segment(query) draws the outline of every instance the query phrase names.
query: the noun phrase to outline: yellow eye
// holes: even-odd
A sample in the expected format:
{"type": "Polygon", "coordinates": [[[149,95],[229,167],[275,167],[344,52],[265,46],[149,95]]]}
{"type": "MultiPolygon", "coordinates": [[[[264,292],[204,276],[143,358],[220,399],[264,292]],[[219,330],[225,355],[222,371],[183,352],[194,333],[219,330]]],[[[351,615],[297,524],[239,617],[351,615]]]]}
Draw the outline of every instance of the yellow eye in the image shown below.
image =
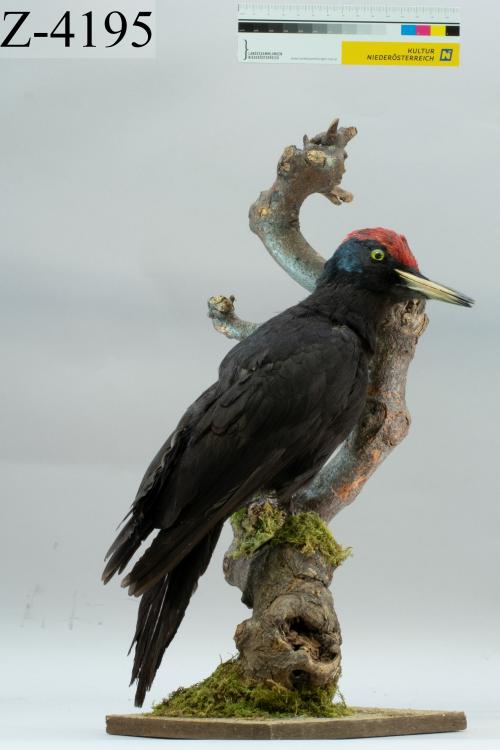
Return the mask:
{"type": "Polygon", "coordinates": [[[380,248],[375,248],[370,253],[372,260],[377,261],[382,261],[385,257],[385,252],[380,248]]]}

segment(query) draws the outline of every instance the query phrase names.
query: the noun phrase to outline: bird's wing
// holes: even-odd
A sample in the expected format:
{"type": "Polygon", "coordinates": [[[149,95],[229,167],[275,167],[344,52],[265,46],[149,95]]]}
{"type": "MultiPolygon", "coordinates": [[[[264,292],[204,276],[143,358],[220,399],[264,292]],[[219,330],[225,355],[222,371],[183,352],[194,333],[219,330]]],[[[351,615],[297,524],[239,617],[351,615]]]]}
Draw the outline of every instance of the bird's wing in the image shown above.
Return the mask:
{"type": "Polygon", "coordinates": [[[272,488],[274,480],[292,466],[292,472],[310,450],[311,442],[319,446],[325,429],[347,406],[357,373],[357,339],[352,335],[346,335],[330,327],[328,333],[330,346],[325,348],[325,337],[316,332],[307,338],[302,336],[300,346],[255,352],[254,347],[221,372],[217,396],[192,427],[174,473],[158,494],[151,510],[153,525],[161,530],[149,548],[136,564],[123,582],[133,594],[140,595],[177,565],[216,523],[227,517],[259,490],[272,488]],[[286,354],[278,359],[277,352],[286,354]]]}
{"type": "Polygon", "coordinates": [[[268,340],[264,349],[256,340],[247,349],[235,347],[236,357],[228,360],[222,368],[216,396],[192,427],[174,476],[157,499],[155,506],[157,525],[162,528],[170,526],[184,511],[195,514],[204,513],[230,495],[255,472],[256,491],[265,484],[259,482],[259,466],[268,483],[268,458],[278,446],[281,450],[279,462],[274,458],[276,475],[303,450],[307,450],[308,442],[321,424],[329,423],[346,408],[356,376],[359,357],[359,342],[355,334],[330,326],[312,326],[310,331],[292,331],[287,342],[282,336],[275,344],[268,340]]]}
{"type": "Polygon", "coordinates": [[[271,488],[276,477],[297,461],[297,457],[309,450],[309,444],[346,407],[356,376],[359,344],[356,335],[328,325],[310,325],[305,328],[280,328],[259,338],[259,331],[236,347],[222,364],[218,383],[211,387],[186,413],[174,434],[157,455],[147,472],[133,506],[131,518],[108,553],[110,558],[103,577],[106,581],[117,571],[121,571],[147,535],[155,528],[165,529],[162,543],[153,544],[133,570],[144,580],[150,562],[158,571],[161,566],[156,558],[168,549],[167,558],[176,561],[220,519],[226,517],[261,488],[271,488]]]}
{"type": "Polygon", "coordinates": [[[175,429],[164,443],[151,462],[142,480],[137,492],[135,500],[130,512],[143,503],[146,497],[156,496],[171,474],[177,460],[184,450],[193,426],[201,416],[207,411],[217,398],[218,384],[214,383],[188,408],[175,429]]]}

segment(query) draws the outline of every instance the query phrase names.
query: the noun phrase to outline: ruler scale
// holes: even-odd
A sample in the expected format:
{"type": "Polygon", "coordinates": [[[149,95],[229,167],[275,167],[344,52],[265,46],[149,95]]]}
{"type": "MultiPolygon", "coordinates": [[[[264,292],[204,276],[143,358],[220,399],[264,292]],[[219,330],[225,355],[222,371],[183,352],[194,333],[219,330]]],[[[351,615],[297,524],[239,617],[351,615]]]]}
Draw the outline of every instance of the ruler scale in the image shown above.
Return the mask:
{"type": "Polygon", "coordinates": [[[460,17],[459,8],[419,6],[339,6],[315,3],[291,5],[244,2],[238,5],[238,59],[244,63],[321,63],[367,65],[398,65],[455,67],[459,64],[460,48],[460,17]]]}

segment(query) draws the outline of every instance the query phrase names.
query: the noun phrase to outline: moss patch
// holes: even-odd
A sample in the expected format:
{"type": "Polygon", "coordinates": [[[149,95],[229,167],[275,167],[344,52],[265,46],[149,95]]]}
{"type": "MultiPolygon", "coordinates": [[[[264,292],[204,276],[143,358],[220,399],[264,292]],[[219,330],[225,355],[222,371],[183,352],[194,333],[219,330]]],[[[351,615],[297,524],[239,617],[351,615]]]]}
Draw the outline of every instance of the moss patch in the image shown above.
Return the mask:
{"type": "Polygon", "coordinates": [[[271,502],[267,501],[258,505],[254,505],[238,510],[231,518],[237,541],[236,547],[232,554],[236,558],[252,554],[264,544],[268,542],[273,545],[289,544],[299,547],[301,552],[306,555],[320,552],[333,566],[338,567],[352,552],[352,547],[344,548],[336,541],[328,527],[318,514],[306,511],[293,515],[287,515],[271,502]]]}
{"type": "Polygon", "coordinates": [[[328,562],[337,567],[348,557],[352,554],[352,547],[344,548],[336,541],[328,527],[320,517],[315,512],[302,512],[295,515],[289,515],[284,523],[274,536],[271,543],[274,545],[287,544],[298,546],[301,552],[306,555],[318,552],[322,554],[328,562]]]}
{"type": "Polygon", "coordinates": [[[331,718],[349,715],[351,712],[343,700],[333,703],[337,691],[336,684],[322,688],[302,686],[291,691],[276,683],[261,683],[253,680],[245,675],[238,657],[221,664],[208,678],[188,688],[179,688],[163,701],[152,708],[151,716],[172,716],[226,718],[232,717],[249,718],[289,718],[298,716],[331,718]]]}
{"type": "Polygon", "coordinates": [[[234,557],[248,556],[254,553],[257,549],[270,540],[285,523],[286,514],[270,501],[265,501],[264,503],[251,505],[250,507],[244,507],[235,512],[230,518],[237,538],[237,547],[233,553],[234,557]]]}

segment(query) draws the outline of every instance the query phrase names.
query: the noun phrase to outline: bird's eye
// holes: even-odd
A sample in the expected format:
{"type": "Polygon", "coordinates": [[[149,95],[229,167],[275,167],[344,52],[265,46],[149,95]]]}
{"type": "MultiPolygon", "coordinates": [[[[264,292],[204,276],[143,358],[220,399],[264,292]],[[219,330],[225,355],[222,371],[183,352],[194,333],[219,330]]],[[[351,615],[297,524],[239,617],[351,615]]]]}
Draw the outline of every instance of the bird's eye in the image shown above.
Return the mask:
{"type": "Polygon", "coordinates": [[[370,253],[372,260],[377,261],[382,261],[385,257],[385,252],[380,248],[375,248],[370,253]]]}

